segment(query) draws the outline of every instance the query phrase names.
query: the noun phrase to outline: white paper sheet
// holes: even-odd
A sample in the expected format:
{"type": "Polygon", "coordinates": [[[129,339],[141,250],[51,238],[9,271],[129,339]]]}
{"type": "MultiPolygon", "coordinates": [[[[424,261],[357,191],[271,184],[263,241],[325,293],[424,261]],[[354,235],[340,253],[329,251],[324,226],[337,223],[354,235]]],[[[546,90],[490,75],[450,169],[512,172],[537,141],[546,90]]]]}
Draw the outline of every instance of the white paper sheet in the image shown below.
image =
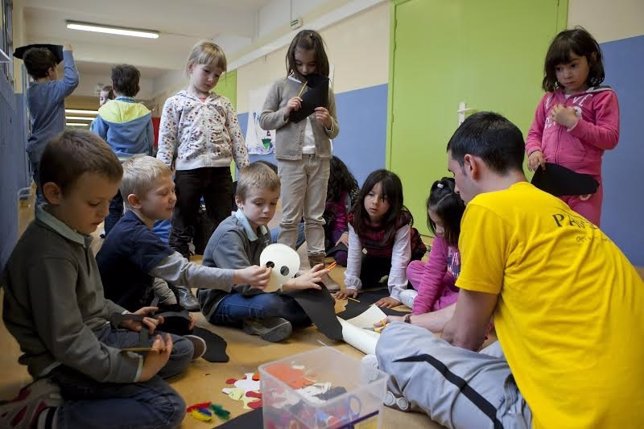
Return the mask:
{"type": "Polygon", "coordinates": [[[379,333],[358,327],[338,317],[339,322],[342,326],[342,332],[344,341],[350,345],[366,354],[375,354],[376,345],[380,335],[379,333]]]}

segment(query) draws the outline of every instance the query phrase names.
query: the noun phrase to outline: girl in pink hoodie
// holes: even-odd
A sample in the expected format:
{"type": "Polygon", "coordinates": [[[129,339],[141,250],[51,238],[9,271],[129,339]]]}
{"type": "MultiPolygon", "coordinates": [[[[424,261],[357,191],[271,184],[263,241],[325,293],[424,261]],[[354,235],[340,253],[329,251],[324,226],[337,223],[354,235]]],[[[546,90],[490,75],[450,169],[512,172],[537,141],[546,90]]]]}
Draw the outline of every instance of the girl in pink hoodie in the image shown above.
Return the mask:
{"type": "Polygon", "coordinates": [[[579,27],[560,32],[551,43],[545,59],[543,86],[546,93],[538,104],[533,122],[527,136],[526,147],[529,169],[546,168],[546,162],[560,165],[578,173],[590,175],[600,184],[595,194],[586,195],[565,195],[561,197],[570,207],[598,226],[600,222],[603,188],[601,178],[601,162],[604,151],[612,149],[617,145],[619,136],[619,108],[616,93],[608,86],[599,86],[605,78],[601,50],[595,39],[584,28],[579,27]]]}
{"type": "Polygon", "coordinates": [[[461,219],[465,209],[465,204],[455,190],[455,179],[445,177],[440,180],[433,182],[427,202],[427,217],[428,227],[435,236],[432,245],[427,263],[418,260],[410,262],[407,268],[407,278],[414,289],[408,289],[401,292],[401,301],[412,309],[413,314],[421,314],[426,313],[444,308],[456,302],[458,295],[458,289],[454,284],[460,272],[460,255],[458,249],[458,243],[461,219]]]}

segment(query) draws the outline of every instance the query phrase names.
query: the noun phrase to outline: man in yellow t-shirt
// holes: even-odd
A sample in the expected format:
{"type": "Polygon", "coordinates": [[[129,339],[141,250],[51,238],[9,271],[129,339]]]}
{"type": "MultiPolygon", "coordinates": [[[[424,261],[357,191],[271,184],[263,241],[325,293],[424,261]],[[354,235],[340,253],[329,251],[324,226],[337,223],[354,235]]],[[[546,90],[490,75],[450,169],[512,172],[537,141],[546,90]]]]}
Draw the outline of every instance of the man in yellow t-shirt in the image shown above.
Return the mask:
{"type": "Polygon", "coordinates": [[[537,189],[527,182],[522,169],[524,153],[523,138],[518,128],[499,114],[482,112],[471,116],[458,129],[448,144],[448,167],[467,206],[462,222],[459,245],[462,261],[461,272],[457,284],[461,291],[451,319],[445,326],[440,340],[423,328],[395,322],[383,331],[376,354],[381,368],[394,376],[389,388],[410,403],[418,406],[443,425],[454,428],[515,427],[553,428],[634,428],[644,423],[644,390],[640,385],[644,377],[644,284],[638,273],[615,244],[597,227],[575,212],[559,199],[537,189]],[[484,340],[492,316],[500,344],[476,354],[484,340]]]}

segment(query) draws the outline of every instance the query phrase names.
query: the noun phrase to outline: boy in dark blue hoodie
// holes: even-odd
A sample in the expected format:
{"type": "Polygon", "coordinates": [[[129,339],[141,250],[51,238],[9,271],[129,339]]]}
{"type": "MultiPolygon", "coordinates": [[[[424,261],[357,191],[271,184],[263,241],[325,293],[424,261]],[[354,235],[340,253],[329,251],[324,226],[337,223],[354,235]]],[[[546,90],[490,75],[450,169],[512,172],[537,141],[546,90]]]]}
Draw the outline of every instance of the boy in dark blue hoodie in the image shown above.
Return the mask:
{"type": "MultiPolygon", "coordinates": [[[[150,110],[133,98],[139,91],[140,71],[134,66],[123,64],[112,68],[112,84],[116,98],[105,103],[99,110],[98,116],[91,126],[92,131],[107,141],[119,160],[123,161],[136,154],[144,154],[151,155],[154,142],[154,133],[150,110]]],[[[109,214],[105,219],[105,234],[108,234],[111,229],[121,217],[123,213],[123,200],[119,191],[110,204],[109,214]]]]}

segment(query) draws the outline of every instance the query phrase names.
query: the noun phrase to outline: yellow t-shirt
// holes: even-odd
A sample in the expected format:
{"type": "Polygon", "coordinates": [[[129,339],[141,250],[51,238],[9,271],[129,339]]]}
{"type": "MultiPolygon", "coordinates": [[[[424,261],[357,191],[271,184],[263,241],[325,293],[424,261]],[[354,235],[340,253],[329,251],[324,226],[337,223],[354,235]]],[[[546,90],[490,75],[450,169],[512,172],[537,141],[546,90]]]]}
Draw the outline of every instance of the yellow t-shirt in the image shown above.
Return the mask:
{"type": "Polygon", "coordinates": [[[644,424],[644,285],[638,273],[615,244],[601,231],[558,199],[537,189],[526,182],[519,182],[506,190],[480,194],[468,204],[463,218],[459,244],[463,269],[456,284],[462,289],[500,294],[494,321],[499,340],[517,384],[531,409],[534,428],[636,428],[644,424]]]}

